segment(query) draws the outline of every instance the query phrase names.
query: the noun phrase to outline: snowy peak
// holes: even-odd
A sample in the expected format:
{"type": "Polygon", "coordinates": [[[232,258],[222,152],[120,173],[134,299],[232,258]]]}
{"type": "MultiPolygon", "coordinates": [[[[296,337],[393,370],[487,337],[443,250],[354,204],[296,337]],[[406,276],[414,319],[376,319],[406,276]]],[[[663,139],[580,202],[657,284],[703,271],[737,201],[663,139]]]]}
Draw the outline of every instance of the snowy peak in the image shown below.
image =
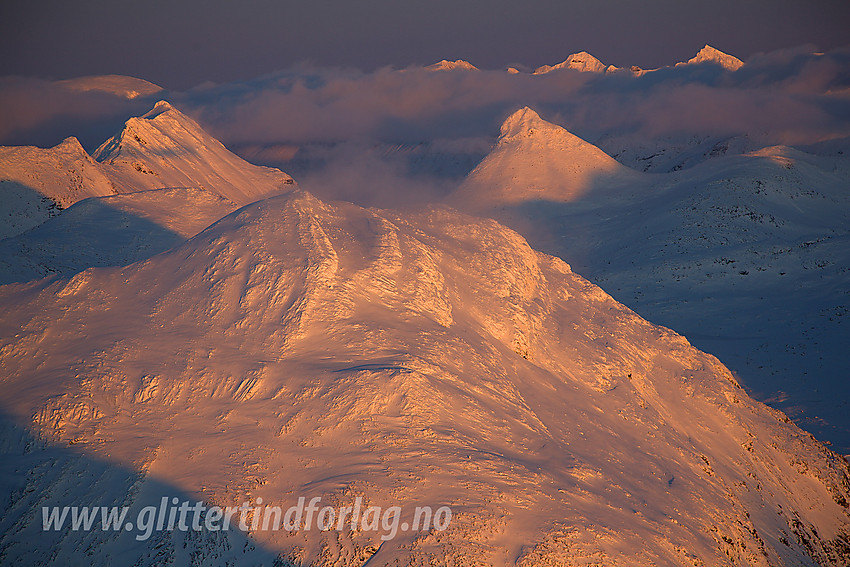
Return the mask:
{"type": "Polygon", "coordinates": [[[735,71],[745,64],[739,59],[731,55],[725,53],[707,44],[696,54],[696,56],[684,63],[680,63],[676,65],[681,65],[685,64],[690,65],[705,63],[712,63],[717,64],[730,71],[735,71]]]}
{"type": "Polygon", "coordinates": [[[604,73],[608,67],[598,59],[585,51],[582,51],[571,55],[564,61],[554,66],[544,65],[535,70],[533,74],[545,74],[556,70],[567,69],[577,70],[581,72],[604,73]]]}
{"type": "MultiPolygon", "coordinates": [[[[528,142],[538,143],[560,147],[571,150],[573,158],[586,157],[589,153],[600,158],[607,155],[595,146],[581,139],[562,127],[542,119],[537,112],[528,107],[524,107],[511,114],[501,125],[498,146],[506,146],[529,145],[528,142]]],[[[616,162],[608,156],[609,160],[616,162]]]]}
{"type": "Polygon", "coordinates": [[[86,153],[79,141],[75,136],[69,136],[63,140],[52,149],[78,155],[86,153]]]}
{"type": "Polygon", "coordinates": [[[110,163],[134,153],[152,153],[168,149],[174,150],[181,141],[191,138],[202,145],[219,146],[219,142],[207,134],[196,122],[177,110],[167,101],[161,100],[149,111],[140,117],[133,117],[127,120],[121,133],[103,143],[94,153],[96,161],[110,163]]]}
{"type": "MultiPolygon", "coordinates": [[[[618,73],[630,73],[635,76],[640,76],[652,71],[633,66],[629,68],[619,68],[613,65],[606,65],[596,57],[585,51],[582,51],[571,55],[561,63],[554,65],[544,65],[536,69],[533,74],[537,75],[544,74],[559,70],[570,69],[578,71],[603,74],[618,73]]],[[[705,45],[695,56],[686,62],[677,63],[676,66],[706,63],[713,63],[719,65],[728,70],[735,71],[745,64],[739,59],[709,45],[705,45]]]]}
{"type": "Polygon", "coordinates": [[[502,125],[500,138],[495,148],[469,175],[464,183],[450,198],[450,202],[467,210],[481,212],[490,208],[533,200],[571,201],[583,197],[602,177],[611,180],[616,177],[629,178],[634,174],[600,149],[557,125],[544,120],[532,109],[524,107],[507,118],[502,125]]]}
{"type": "Polygon", "coordinates": [[[184,116],[178,112],[180,111],[176,111],[172,105],[168,102],[164,100],[160,100],[154,105],[153,109],[144,114],[141,118],[150,120],[155,118],[165,112],[174,111],[173,115],[177,115],[184,116]]]}
{"type": "Polygon", "coordinates": [[[293,183],[292,178],[277,169],[255,166],[243,160],[225,148],[223,144],[203,130],[200,125],[165,101],[158,101],[152,110],[140,117],[129,118],[121,132],[101,145],[94,153],[94,157],[117,178],[122,192],[183,186],[203,188],[237,203],[245,204],[271,194],[288,191],[293,183]]]}
{"type": "Polygon", "coordinates": [[[507,118],[500,127],[500,143],[518,136],[528,136],[532,135],[539,130],[555,132],[559,127],[541,119],[538,113],[532,109],[526,106],[516,111],[507,118]]]}
{"type": "Polygon", "coordinates": [[[466,70],[478,70],[478,68],[467,61],[459,59],[454,61],[450,61],[445,59],[426,67],[427,70],[434,71],[466,70]]]}

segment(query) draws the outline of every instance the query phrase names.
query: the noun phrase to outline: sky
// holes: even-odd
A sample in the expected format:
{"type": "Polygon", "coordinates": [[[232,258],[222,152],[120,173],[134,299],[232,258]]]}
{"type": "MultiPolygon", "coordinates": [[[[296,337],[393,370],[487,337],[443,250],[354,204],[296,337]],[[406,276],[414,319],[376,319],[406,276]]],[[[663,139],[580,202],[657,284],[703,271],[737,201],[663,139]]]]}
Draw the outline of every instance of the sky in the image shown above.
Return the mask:
{"type": "Polygon", "coordinates": [[[443,59],[465,59],[482,68],[499,69],[513,63],[533,67],[560,62],[573,52],[588,50],[607,64],[653,68],[689,58],[706,43],[744,59],[756,53],[808,44],[824,51],[850,43],[850,2],[843,0],[792,1],[788,0],[720,0],[713,2],[678,0],[639,2],[632,0],[547,0],[474,2],[467,0],[400,1],[396,0],[199,0],[134,2],[117,0],[4,0],[0,5],[0,74],[60,79],[97,74],[124,74],[146,79],[169,89],[183,90],[207,81],[220,83],[247,79],[305,63],[321,66],[354,67],[368,72],[383,66],[425,65],[443,59]]]}

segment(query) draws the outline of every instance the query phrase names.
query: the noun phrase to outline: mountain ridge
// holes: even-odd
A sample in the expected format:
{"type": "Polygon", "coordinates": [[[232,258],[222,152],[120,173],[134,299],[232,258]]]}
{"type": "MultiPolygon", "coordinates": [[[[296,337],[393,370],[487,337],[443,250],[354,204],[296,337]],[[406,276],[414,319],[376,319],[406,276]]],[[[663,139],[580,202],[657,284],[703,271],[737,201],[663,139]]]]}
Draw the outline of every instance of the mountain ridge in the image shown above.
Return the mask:
{"type": "Polygon", "coordinates": [[[277,169],[252,165],[230,152],[217,140],[202,129],[196,122],[177,110],[168,101],[158,101],[152,110],[140,117],[130,118],[120,133],[101,144],[93,153],[94,159],[126,186],[137,190],[167,187],[197,186],[243,205],[274,192],[288,189],[294,183],[291,177],[277,169]]]}
{"type": "Polygon", "coordinates": [[[75,137],[70,137],[50,148],[40,148],[32,146],[0,146],[0,189],[8,217],[0,229],[0,239],[17,235],[40,224],[81,199],[117,194],[118,190],[113,182],[86,152],[75,137]]]}
{"type": "Polygon", "coordinates": [[[272,194],[289,191],[295,186],[292,177],[275,168],[256,166],[243,160],[228,150],[198,124],[165,101],[159,101],[144,116],[128,118],[122,131],[102,143],[90,157],[76,138],[70,137],[50,148],[23,146],[0,147],[0,185],[10,219],[0,230],[0,238],[14,237],[43,223],[82,199],[177,187],[192,187],[206,191],[225,200],[242,205],[272,194]]]}
{"type": "Polygon", "coordinates": [[[479,70],[478,68],[467,61],[460,59],[453,61],[443,59],[440,61],[426,67],[427,70],[434,71],[472,70],[479,70]]]}
{"type": "Polygon", "coordinates": [[[711,63],[719,65],[728,70],[735,71],[741,68],[745,63],[736,57],[735,57],[706,44],[694,57],[683,63],[677,63],[676,66],[683,65],[693,65],[705,63],[711,63]]]}

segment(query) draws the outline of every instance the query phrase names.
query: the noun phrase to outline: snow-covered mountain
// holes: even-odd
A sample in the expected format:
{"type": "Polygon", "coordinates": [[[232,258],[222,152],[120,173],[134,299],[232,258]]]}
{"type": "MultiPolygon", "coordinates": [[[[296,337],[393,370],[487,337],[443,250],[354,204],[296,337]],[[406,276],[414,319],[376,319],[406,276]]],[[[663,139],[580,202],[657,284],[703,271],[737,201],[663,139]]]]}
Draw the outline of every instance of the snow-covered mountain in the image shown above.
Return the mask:
{"type": "Polygon", "coordinates": [[[142,565],[237,561],[255,562],[266,551],[282,565],[467,564],[536,566],[594,562],[606,565],[838,565],[848,562],[848,465],[778,413],[749,398],[725,367],[670,330],[648,323],[555,258],[532,250],[521,236],[499,224],[435,207],[411,215],[323,202],[299,191],[245,206],[174,249],[125,268],[89,269],[69,279],[0,287],[3,411],[32,434],[4,436],[4,487],[13,495],[1,518],[0,548],[5,560],[73,564],[82,551],[89,565],[114,561],[142,565]],[[299,496],[322,496],[322,502],[349,505],[359,496],[372,506],[451,505],[452,522],[446,531],[402,532],[386,542],[369,530],[274,532],[256,530],[242,543],[215,533],[160,532],[148,543],[135,541],[132,531],[40,533],[39,506],[116,502],[138,508],[177,493],[225,505],[262,501],[287,506],[299,496]],[[66,446],[86,461],[42,456],[66,446]]]}
{"type": "Polygon", "coordinates": [[[197,123],[164,101],[159,101],[152,110],[141,117],[129,119],[120,133],[103,143],[92,155],[119,187],[137,190],[156,189],[166,187],[198,187],[240,204],[246,204],[262,197],[288,190],[293,182],[291,177],[277,169],[252,165],[230,152],[217,140],[204,131],[197,123]]]}
{"type": "Polygon", "coordinates": [[[19,234],[43,222],[63,209],[82,199],[89,197],[117,194],[118,189],[92,158],[85,151],[76,138],[71,137],[51,148],[40,148],[29,146],[0,147],[0,193],[3,203],[3,221],[0,225],[0,239],[19,234]]]}
{"type": "MultiPolygon", "coordinates": [[[[240,155],[293,172],[312,195],[297,190],[287,174],[243,162],[167,102],[128,124],[91,159],[72,138],[54,148],[3,148],[0,181],[9,238],[0,239],[0,552],[3,565],[274,565],[278,567],[392,565],[728,565],[850,565],[850,456],[850,383],[845,379],[850,261],[850,155],[841,111],[844,51],[817,58],[782,54],[755,58],[744,76],[707,65],[671,69],[631,82],[643,70],[606,68],[608,75],[493,73],[352,72],[299,70],[227,85],[204,85],[174,99],[243,148],[240,155]],[[404,523],[417,505],[452,508],[449,528],[418,531],[381,527],[335,530],[158,530],[139,541],[139,528],[42,530],[42,506],[130,506],[129,520],[165,501],[292,506],[301,497],[321,497],[323,506],[399,506],[404,523]],[[534,103],[586,140],[524,108],[509,117],[495,146],[491,128],[520,105],[534,103]],[[432,203],[452,192],[450,204],[493,220],[471,217],[432,203]],[[833,442],[834,453],[798,427],[833,442]],[[691,122],[692,108],[714,110],[691,122]],[[823,82],[804,85],[814,68],[823,82]]],[[[20,92],[49,92],[121,108],[153,104],[152,92],[127,102],[133,83],[83,80],[96,91],[90,96],[35,82],[20,92]]],[[[24,128],[50,129],[50,109],[43,116],[24,128]]]]}
{"type": "Polygon", "coordinates": [[[17,236],[0,241],[0,284],[29,281],[50,275],[71,276],[87,268],[97,266],[121,266],[144,259],[173,247],[198,233],[211,224],[236,209],[238,205],[211,192],[196,188],[167,188],[103,197],[93,197],[77,202],[59,215],[17,236]]]}
{"type": "Polygon", "coordinates": [[[762,148],[746,135],[724,135],[690,134],[663,137],[653,140],[641,140],[628,133],[617,133],[602,137],[594,142],[604,151],[631,169],[652,173],[668,173],[690,168],[700,163],[720,157],[745,154],[762,148]]]}
{"type": "Polygon", "coordinates": [[[427,70],[436,71],[465,70],[478,70],[478,68],[465,60],[460,59],[453,61],[443,59],[440,61],[426,67],[427,70]]]}
{"type": "Polygon", "coordinates": [[[675,65],[689,65],[705,63],[713,63],[721,66],[728,70],[733,71],[737,70],[744,65],[743,61],[733,56],[723,52],[707,44],[694,56],[686,62],[678,63],[675,65]]]}
{"type": "MultiPolygon", "coordinates": [[[[588,52],[582,51],[571,55],[562,62],[555,65],[544,65],[536,69],[533,74],[538,75],[564,69],[570,69],[582,72],[601,73],[629,73],[635,76],[641,76],[659,69],[646,70],[636,66],[628,68],[622,68],[611,65],[607,65],[588,52]]],[[[745,64],[739,59],[706,44],[693,58],[685,62],[676,63],[675,66],[699,64],[704,63],[714,63],[734,72],[745,64]]]]}
{"type": "MultiPolygon", "coordinates": [[[[589,178],[603,181],[583,191],[562,191],[566,177],[576,184],[581,177],[561,169],[576,161],[576,149],[541,143],[516,146],[500,143],[465,182],[477,191],[460,190],[451,202],[465,209],[494,216],[525,234],[535,246],[568,260],[577,270],[652,321],[674,328],[733,368],[751,391],[790,414],[800,425],[837,444],[841,452],[850,453],[850,423],[843,400],[850,399],[844,366],[844,345],[850,338],[846,325],[846,274],[850,267],[850,194],[850,161],[845,156],[819,157],[786,147],[773,147],[737,155],[718,155],[705,160],[693,155],[698,165],[663,175],[632,175],[607,181],[600,174],[589,178]],[[489,162],[505,164],[503,168],[488,168],[489,162]]],[[[559,126],[533,127],[557,140],[559,126]]],[[[506,128],[516,123],[516,114],[505,122],[506,128]]]]}
{"type": "Polygon", "coordinates": [[[252,165],[229,151],[195,122],[164,101],[159,101],[153,109],[142,117],[129,119],[120,133],[103,143],[94,154],[94,159],[87,154],[76,138],[69,138],[54,147],[45,149],[26,146],[0,147],[0,189],[7,219],[0,229],[0,239],[18,235],[56,215],[62,210],[85,198],[134,193],[165,188],[191,188],[209,192],[212,198],[242,205],[266,196],[292,190],[293,178],[277,169],[252,165]]]}
{"type": "Polygon", "coordinates": [[[625,167],[595,146],[579,138],[563,128],[544,120],[532,109],[526,107],[517,111],[505,120],[496,146],[467,177],[464,183],[450,198],[451,203],[465,209],[483,213],[493,208],[536,200],[567,202],[577,200],[597,187],[633,182],[638,177],[637,173],[625,167]]]}
{"type": "Polygon", "coordinates": [[[582,72],[603,73],[607,70],[607,66],[594,56],[584,51],[572,54],[562,62],[555,65],[544,65],[536,69],[532,74],[545,74],[553,71],[565,69],[570,69],[582,72]]]}

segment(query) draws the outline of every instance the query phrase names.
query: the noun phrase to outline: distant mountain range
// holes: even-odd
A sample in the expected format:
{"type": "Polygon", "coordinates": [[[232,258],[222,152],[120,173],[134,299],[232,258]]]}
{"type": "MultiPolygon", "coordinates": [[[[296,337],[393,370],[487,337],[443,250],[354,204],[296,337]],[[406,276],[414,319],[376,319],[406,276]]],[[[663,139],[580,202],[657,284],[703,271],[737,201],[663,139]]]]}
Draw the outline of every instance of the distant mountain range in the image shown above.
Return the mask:
{"type": "MultiPolygon", "coordinates": [[[[552,65],[544,65],[534,69],[533,74],[540,75],[563,70],[570,70],[582,72],[599,73],[628,72],[636,75],[641,75],[655,70],[645,70],[635,66],[626,69],[617,67],[613,65],[607,65],[586,51],[582,51],[570,55],[562,62],[552,65]]],[[[745,64],[740,59],[725,53],[709,45],[705,45],[694,57],[685,62],[677,62],[674,66],[706,64],[718,65],[729,71],[735,71],[745,64]]],[[[430,70],[479,70],[475,66],[464,60],[451,61],[443,60],[426,68],[430,70]]],[[[508,71],[512,73],[521,73],[514,67],[509,67],[508,71]]]]}

